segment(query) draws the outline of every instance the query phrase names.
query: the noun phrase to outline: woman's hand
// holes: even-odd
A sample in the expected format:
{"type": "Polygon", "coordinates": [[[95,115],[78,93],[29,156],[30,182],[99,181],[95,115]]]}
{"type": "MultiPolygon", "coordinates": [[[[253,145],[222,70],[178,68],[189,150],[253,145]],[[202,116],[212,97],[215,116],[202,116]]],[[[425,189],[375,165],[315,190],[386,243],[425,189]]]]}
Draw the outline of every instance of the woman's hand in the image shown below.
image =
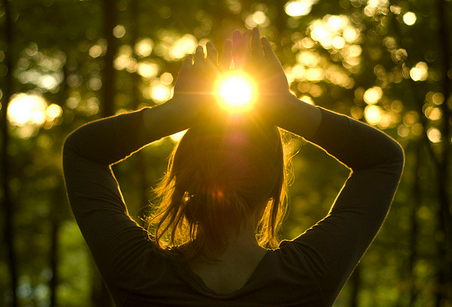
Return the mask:
{"type": "Polygon", "coordinates": [[[256,114],[282,128],[298,135],[305,137],[311,137],[317,130],[321,120],[321,113],[319,109],[314,106],[301,101],[294,95],[290,91],[287,79],[281,64],[275,54],[270,43],[265,37],[260,37],[259,29],[255,28],[252,31],[248,30],[243,35],[236,30],[233,34],[233,60],[235,69],[242,69],[252,77],[257,84],[259,93],[257,98],[256,109],[256,114]]]}
{"type": "Polygon", "coordinates": [[[252,31],[248,30],[242,35],[238,30],[233,33],[233,53],[234,68],[243,70],[250,75],[256,82],[259,89],[259,100],[275,99],[282,96],[292,95],[289,90],[288,82],[281,64],[275,54],[269,41],[264,37],[260,37],[259,29],[255,28],[252,31]]]}
{"type": "Polygon", "coordinates": [[[216,108],[214,88],[215,82],[222,72],[230,67],[232,60],[232,41],[225,42],[222,54],[220,59],[218,59],[218,53],[213,43],[209,42],[206,45],[207,53],[205,57],[202,46],[198,46],[194,55],[188,55],[184,61],[176,79],[173,98],[159,107],[160,116],[165,118],[164,130],[172,133],[186,129],[190,127],[197,122],[200,117],[212,112],[216,108]]]}
{"type": "Polygon", "coordinates": [[[194,55],[189,55],[184,61],[177,77],[174,89],[174,98],[179,99],[179,98],[193,102],[198,101],[212,101],[214,98],[214,84],[216,79],[220,76],[223,71],[228,69],[232,60],[232,45],[231,41],[226,41],[220,62],[218,60],[218,53],[213,43],[209,41],[206,45],[207,53],[205,58],[202,46],[198,46],[194,55]]]}

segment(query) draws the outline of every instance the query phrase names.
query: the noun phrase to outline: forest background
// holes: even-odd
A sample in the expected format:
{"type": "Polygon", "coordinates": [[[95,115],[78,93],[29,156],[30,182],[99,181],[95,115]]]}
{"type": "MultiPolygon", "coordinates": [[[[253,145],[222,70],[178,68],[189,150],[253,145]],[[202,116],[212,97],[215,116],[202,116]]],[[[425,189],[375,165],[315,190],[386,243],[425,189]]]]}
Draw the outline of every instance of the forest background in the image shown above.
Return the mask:
{"type": "MultiPolygon", "coordinates": [[[[236,29],[259,27],[263,35],[269,38],[284,67],[294,93],[304,100],[348,115],[383,130],[402,144],[406,154],[405,170],[389,216],[381,231],[337,299],[335,306],[452,306],[452,224],[450,178],[452,59],[451,44],[452,2],[444,0],[195,0],[159,0],[149,1],[127,0],[0,0],[0,86],[1,136],[0,197],[1,201],[0,306],[112,306],[87,248],[71,214],[65,194],[61,168],[61,148],[66,135],[81,125],[95,119],[162,103],[169,99],[182,58],[210,39],[221,49],[224,41],[236,29]]],[[[293,163],[295,182],[290,188],[290,209],[281,234],[282,238],[293,238],[311,226],[325,215],[348,174],[347,169],[317,148],[293,137],[292,144],[299,152],[293,163]]],[[[140,222],[148,209],[153,187],[166,170],[166,160],[179,134],[157,142],[114,168],[132,215],[140,222]]]]}

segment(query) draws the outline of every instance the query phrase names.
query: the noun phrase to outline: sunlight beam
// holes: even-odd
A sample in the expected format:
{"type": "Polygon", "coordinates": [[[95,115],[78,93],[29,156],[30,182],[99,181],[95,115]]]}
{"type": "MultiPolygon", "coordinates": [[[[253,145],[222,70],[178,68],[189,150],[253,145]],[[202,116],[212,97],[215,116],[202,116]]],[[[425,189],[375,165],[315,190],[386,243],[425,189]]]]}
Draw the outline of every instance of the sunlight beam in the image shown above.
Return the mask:
{"type": "Polygon", "coordinates": [[[237,71],[233,71],[220,79],[217,85],[217,92],[220,98],[219,101],[222,108],[229,112],[234,113],[247,111],[251,109],[255,100],[256,92],[255,85],[251,78],[243,72],[237,71]]]}

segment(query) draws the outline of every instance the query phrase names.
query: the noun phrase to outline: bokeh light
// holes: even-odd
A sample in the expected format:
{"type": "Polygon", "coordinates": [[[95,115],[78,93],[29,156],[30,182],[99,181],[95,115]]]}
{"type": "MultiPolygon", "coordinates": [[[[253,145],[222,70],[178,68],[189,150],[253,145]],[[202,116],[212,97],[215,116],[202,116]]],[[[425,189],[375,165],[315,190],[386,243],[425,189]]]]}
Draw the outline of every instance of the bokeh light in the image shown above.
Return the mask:
{"type": "Polygon", "coordinates": [[[59,105],[55,104],[50,104],[46,109],[46,121],[53,121],[57,118],[61,116],[63,114],[63,110],[59,105]]]}
{"type": "Polygon", "coordinates": [[[155,102],[160,103],[166,102],[166,101],[170,99],[172,94],[171,91],[171,87],[162,83],[161,81],[157,79],[151,83],[150,94],[150,98],[152,98],[155,102]]]}
{"type": "Polygon", "coordinates": [[[49,104],[41,95],[37,94],[18,93],[13,96],[8,106],[7,116],[9,123],[17,128],[15,131],[17,136],[21,138],[27,138],[33,135],[42,127],[48,129],[57,124],[58,120],[63,114],[63,109],[57,104],[49,104]]]}
{"type": "Polygon", "coordinates": [[[364,115],[367,122],[372,125],[377,125],[380,121],[382,117],[382,111],[381,107],[374,105],[368,105],[364,110],[364,115]]]}
{"type": "Polygon", "coordinates": [[[270,19],[266,16],[265,12],[258,10],[253,13],[246,18],[245,23],[247,27],[252,28],[257,26],[264,27],[268,26],[270,23],[270,19]]]}
{"type": "Polygon", "coordinates": [[[96,44],[90,47],[88,51],[89,55],[93,58],[97,58],[101,56],[105,55],[105,54],[107,50],[107,43],[105,39],[99,39],[96,44]]]}
{"type": "MultiPolygon", "coordinates": [[[[64,81],[63,67],[66,62],[66,54],[61,51],[39,51],[38,46],[34,43],[32,43],[22,51],[19,57],[14,75],[23,84],[28,84],[36,86],[39,90],[38,91],[42,93],[49,91],[54,92],[58,91],[60,84],[64,81]]],[[[0,66],[0,75],[1,73],[1,64],[0,66]]]]}
{"type": "Polygon", "coordinates": [[[148,61],[144,61],[146,62],[141,62],[137,64],[137,71],[139,75],[146,79],[149,79],[154,77],[158,74],[159,70],[159,66],[155,63],[148,61]]]}
{"type": "Polygon", "coordinates": [[[123,45],[119,47],[118,54],[114,61],[114,65],[115,69],[119,70],[123,70],[128,68],[134,60],[132,57],[132,50],[131,46],[127,45],[123,45]]]}
{"type": "Polygon", "coordinates": [[[410,69],[410,76],[412,80],[417,81],[424,81],[427,79],[428,75],[428,65],[424,62],[420,62],[416,64],[416,66],[410,69]]]}
{"type": "Polygon", "coordinates": [[[314,20],[309,26],[311,39],[318,42],[326,49],[342,49],[348,44],[358,43],[360,36],[358,29],[353,26],[349,16],[343,15],[327,15],[323,18],[314,20]]]}
{"type": "Polygon", "coordinates": [[[366,103],[371,104],[376,104],[382,98],[383,92],[381,88],[377,86],[370,88],[369,89],[365,91],[363,98],[366,103]]]}
{"type": "Polygon", "coordinates": [[[307,15],[311,12],[312,8],[312,6],[318,2],[318,0],[294,0],[286,3],[284,8],[287,15],[294,17],[306,16],[307,15]]]}
{"type": "Polygon", "coordinates": [[[149,56],[152,52],[154,45],[154,43],[152,39],[148,38],[142,38],[135,44],[134,49],[135,53],[139,56],[141,57],[145,57],[149,56]]]}
{"type": "Polygon", "coordinates": [[[427,107],[424,112],[425,114],[428,119],[433,121],[440,120],[443,114],[442,115],[442,110],[438,107],[427,107]]]}
{"type": "Polygon", "coordinates": [[[187,34],[180,38],[171,46],[170,51],[170,56],[175,59],[180,59],[185,57],[185,56],[194,52],[198,44],[197,40],[196,39],[193,35],[187,34]]]}
{"type": "Polygon", "coordinates": [[[160,77],[160,80],[162,84],[166,85],[170,85],[173,81],[173,79],[174,79],[172,74],[168,72],[163,73],[160,77]]]}
{"type": "Polygon", "coordinates": [[[374,16],[378,14],[386,15],[389,11],[390,9],[390,5],[389,0],[367,0],[367,5],[364,9],[364,14],[370,17],[374,16]]]}
{"type": "Polygon", "coordinates": [[[21,126],[27,124],[34,124],[41,125],[45,122],[46,118],[46,114],[47,104],[43,97],[36,95],[29,95],[24,93],[20,93],[13,96],[9,104],[8,109],[8,119],[10,123],[17,126],[21,126]]]}
{"type": "Polygon", "coordinates": [[[177,61],[185,57],[186,55],[194,53],[195,50],[199,43],[197,39],[194,35],[190,34],[186,34],[182,35],[180,33],[170,30],[164,29],[160,29],[157,33],[158,40],[155,41],[155,45],[152,51],[155,55],[162,58],[166,61],[177,61]]]}
{"type": "Polygon", "coordinates": [[[412,12],[408,12],[403,15],[403,20],[405,24],[411,26],[415,24],[417,19],[416,14],[412,12]]]}
{"type": "Polygon", "coordinates": [[[126,31],[124,26],[122,25],[118,25],[114,27],[113,31],[113,35],[117,38],[121,38],[125,35],[126,31]]]}
{"type": "Polygon", "coordinates": [[[430,128],[429,130],[428,128],[427,135],[428,139],[433,143],[440,143],[442,138],[441,132],[436,128],[430,128]]]}

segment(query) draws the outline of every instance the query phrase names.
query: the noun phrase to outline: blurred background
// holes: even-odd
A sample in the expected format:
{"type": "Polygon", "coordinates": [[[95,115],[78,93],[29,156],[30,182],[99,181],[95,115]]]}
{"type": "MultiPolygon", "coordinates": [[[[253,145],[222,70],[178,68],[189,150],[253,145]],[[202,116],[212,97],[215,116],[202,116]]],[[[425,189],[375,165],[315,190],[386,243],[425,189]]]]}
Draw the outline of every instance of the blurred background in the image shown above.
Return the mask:
{"type": "MultiPolygon", "coordinates": [[[[165,0],[141,1],[135,0],[0,0],[0,109],[1,115],[0,218],[0,306],[112,306],[89,252],[71,214],[65,193],[61,169],[61,147],[67,134],[88,121],[165,102],[170,98],[181,60],[209,39],[221,50],[224,40],[231,37],[232,30],[257,27],[269,38],[284,67],[293,92],[304,100],[348,115],[383,130],[401,143],[406,151],[405,172],[386,223],[339,296],[335,306],[452,306],[452,226],[450,177],[452,106],[451,0],[387,0],[165,0]]],[[[296,182],[290,187],[289,213],[280,236],[291,240],[326,215],[348,174],[347,169],[322,151],[301,139],[293,138],[290,145],[299,152],[292,164],[296,182]]],[[[175,135],[157,142],[114,168],[132,215],[140,222],[149,208],[153,187],[166,170],[166,159],[179,136],[175,135]]]]}

